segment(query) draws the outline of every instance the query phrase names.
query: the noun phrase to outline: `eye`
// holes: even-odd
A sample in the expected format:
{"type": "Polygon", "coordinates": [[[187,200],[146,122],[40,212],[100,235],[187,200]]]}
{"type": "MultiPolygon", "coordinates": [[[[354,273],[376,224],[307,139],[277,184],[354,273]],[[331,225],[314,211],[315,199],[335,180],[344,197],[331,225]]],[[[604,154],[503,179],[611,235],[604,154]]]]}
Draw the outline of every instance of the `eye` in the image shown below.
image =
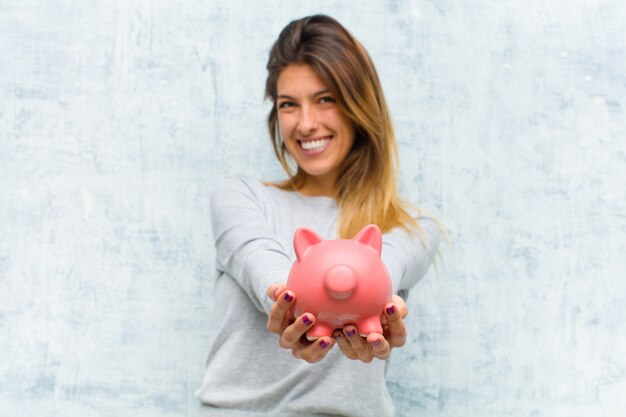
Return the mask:
{"type": "Polygon", "coordinates": [[[337,101],[331,96],[324,96],[320,98],[320,103],[334,103],[337,101]]]}
{"type": "Polygon", "coordinates": [[[295,103],[290,101],[281,101],[283,102],[279,102],[277,106],[279,109],[284,108],[289,108],[295,106],[295,103]]]}

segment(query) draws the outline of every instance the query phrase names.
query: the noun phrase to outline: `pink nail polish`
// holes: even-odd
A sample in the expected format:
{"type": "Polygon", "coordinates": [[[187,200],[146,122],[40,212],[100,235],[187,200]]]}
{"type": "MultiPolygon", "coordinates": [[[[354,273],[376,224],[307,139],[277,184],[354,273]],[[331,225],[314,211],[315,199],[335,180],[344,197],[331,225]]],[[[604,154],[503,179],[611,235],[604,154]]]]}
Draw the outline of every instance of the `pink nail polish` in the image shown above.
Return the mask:
{"type": "Polygon", "coordinates": [[[308,326],[308,325],[312,324],[312,322],[306,314],[303,318],[303,323],[308,326]]]}

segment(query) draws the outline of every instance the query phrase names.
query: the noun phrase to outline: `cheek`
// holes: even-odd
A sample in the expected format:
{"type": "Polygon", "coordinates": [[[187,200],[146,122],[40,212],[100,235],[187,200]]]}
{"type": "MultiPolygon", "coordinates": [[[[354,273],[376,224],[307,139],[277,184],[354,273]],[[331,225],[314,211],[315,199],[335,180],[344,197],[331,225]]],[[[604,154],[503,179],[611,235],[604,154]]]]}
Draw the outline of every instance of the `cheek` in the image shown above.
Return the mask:
{"type": "Polygon", "coordinates": [[[288,137],[293,129],[293,125],[292,118],[288,117],[288,115],[279,115],[278,120],[279,126],[282,131],[282,133],[284,137],[288,137]]]}
{"type": "Polygon", "coordinates": [[[333,126],[336,131],[340,132],[344,135],[353,138],[354,134],[354,130],[351,122],[346,116],[339,112],[334,113],[330,114],[327,120],[329,124],[333,126]]]}
{"type": "Polygon", "coordinates": [[[351,122],[344,117],[339,117],[337,121],[337,125],[340,126],[340,130],[345,139],[346,144],[349,148],[354,141],[355,134],[355,130],[351,122]]]}
{"type": "Polygon", "coordinates": [[[293,132],[294,126],[293,120],[294,119],[284,114],[278,117],[278,122],[282,137],[284,145],[290,155],[294,155],[295,151],[296,144],[294,140],[292,140],[293,136],[293,132]]]}

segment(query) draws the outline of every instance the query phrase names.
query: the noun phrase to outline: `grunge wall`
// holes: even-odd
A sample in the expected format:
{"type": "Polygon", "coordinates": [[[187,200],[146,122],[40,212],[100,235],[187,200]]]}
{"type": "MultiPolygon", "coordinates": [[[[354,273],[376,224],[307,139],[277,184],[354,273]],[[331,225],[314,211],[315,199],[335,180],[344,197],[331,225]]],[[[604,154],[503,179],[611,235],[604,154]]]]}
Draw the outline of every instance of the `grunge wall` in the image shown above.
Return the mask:
{"type": "Polygon", "coordinates": [[[211,292],[214,258],[208,209],[211,190],[226,174],[245,173],[265,180],[282,176],[271,151],[264,121],[270,104],[263,101],[266,56],[274,39],[288,21],[314,12],[336,17],[363,42],[375,61],[396,126],[400,149],[402,193],[406,198],[439,214],[450,230],[451,245],[442,249],[443,261],[410,293],[409,342],[391,358],[388,382],[400,416],[616,416],[626,408],[626,279],[626,8],[620,0],[518,1],[507,0],[263,2],[229,1],[0,1],[0,416],[193,416],[199,406],[193,395],[202,378],[204,359],[213,335],[211,292]]]}

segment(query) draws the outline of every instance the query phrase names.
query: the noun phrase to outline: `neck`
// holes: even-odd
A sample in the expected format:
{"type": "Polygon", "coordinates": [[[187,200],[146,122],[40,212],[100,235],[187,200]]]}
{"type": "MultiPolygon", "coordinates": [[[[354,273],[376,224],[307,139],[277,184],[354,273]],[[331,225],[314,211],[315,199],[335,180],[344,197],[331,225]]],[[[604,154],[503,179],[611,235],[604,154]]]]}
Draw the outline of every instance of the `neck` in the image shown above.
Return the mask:
{"type": "Polygon", "coordinates": [[[297,191],[303,195],[312,196],[325,196],[335,198],[336,196],[336,188],[335,190],[336,178],[333,176],[307,176],[304,186],[297,191]]]}

